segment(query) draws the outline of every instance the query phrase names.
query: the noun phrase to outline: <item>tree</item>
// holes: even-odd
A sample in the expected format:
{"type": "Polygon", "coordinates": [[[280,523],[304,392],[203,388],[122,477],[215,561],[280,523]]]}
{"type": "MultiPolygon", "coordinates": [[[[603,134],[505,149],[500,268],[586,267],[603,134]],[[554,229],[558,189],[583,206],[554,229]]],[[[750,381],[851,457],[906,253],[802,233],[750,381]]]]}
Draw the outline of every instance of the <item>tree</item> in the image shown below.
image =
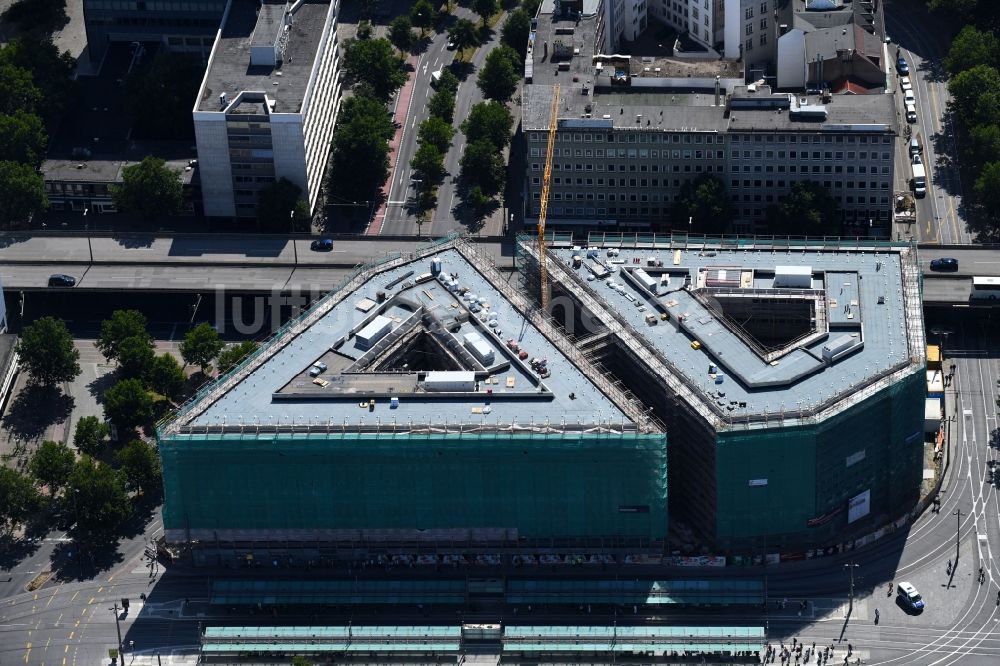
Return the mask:
{"type": "Polygon", "coordinates": [[[840,231],[840,211],[838,202],[820,183],[813,181],[798,181],[793,183],[788,194],[783,197],[779,204],[769,207],[767,213],[767,222],[770,233],[774,235],[792,235],[827,236],[838,235],[840,231]]]}
{"type": "Polygon", "coordinates": [[[449,92],[453,95],[457,94],[457,92],[459,85],[459,81],[457,77],[450,68],[443,68],[442,70],[441,76],[437,84],[437,92],[445,91],[449,92]]]}
{"type": "Polygon", "coordinates": [[[110,426],[95,416],[85,416],[80,418],[77,423],[73,442],[76,449],[82,453],[94,457],[99,456],[103,451],[110,432],[110,426]]]}
{"type": "Polygon", "coordinates": [[[152,345],[152,338],[147,331],[147,318],[139,310],[115,310],[109,318],[102,321],[100,333],[95,341],[94,345],[108,361],[117,360],[122,342],[129,338],[146,337],[152,345]]]}
{"type": "Polygon", "coordinates": [[[66,0],[17,0],[6,9],[0,17],[3,21],[17,24],[22,31],[46,34],[53,34],[69,24],[69,18],[66,12],[66,0]]]}
{"type": "Polygon", "coordinates": [[[218,333],[215,328],[205,321],[187,332],[180,346],[180,353],[186,364],[198,365],[203,373],[207,373],[212,361],[217,357],[225,344],[219,338],[218,333]]]}
{"type": "Polygon", "coordinates": [[[1000,125],[980,125],[970,129],[968,144],[970,164],[973,170],[979,171],[987,162],[1000,161],[1000,125]]]}
{"type": "Polygon", "coordinates": [[[510,135],[513,119],[505,105],[495,101],[476,103],[470,110],[469,115],[461,127],[469,143],[483,139],[488,141],[494,145],[498,151],[506,147],[510,140],[510,135]]]}
{"type": "Polygon", "coordinates": [[[197,97],[204,71],[201,58],[192,54],[164,50],[160,50],[154,58],[145,60],[142,66],[133,69],[124,82],[126,109],[135,138],[162,140],[189,140],[194,138],[194,128],[191,110],[191,100],[197,97]]]}
{"type": "Polygon", "coordinates": [[[707,174],[685,182],[681,187],[676,204],[671,211],[674,229],[691,229],[694,233],[715,234],[725,233],[733,217],[733,208],[724,184],[721,180],[707,174]]]}
{"type": "Polygon", "coordinates": [[[348,41],[344,56],[344,71],[352,81],[363,81],[369,83],[379,100],[385,101],[406,82],[407,76],[402,67],[402,60],[394,53],[392,45],[386,38],[348,41]]]}
{"type": "Polygon", "coordinates": [[[332,157],[328,183],[330,192],[346,201],[368,200],[374,197],[375,191],[383,185],[388,177],[389,153],[388,141],[395,133],[391,119],[384,105],[374,98],[357,95],[343,102],[332,141],[332,157]]]}
{"type": "Polygon", "coordinates": [[[467,144],[460,161],[462,179],[466,180],[472,187],[478,185],[487,196],[492,196],[499,192],[503,185],[505,178],[505,167],[502,155],[492,143],[486,140],[480,140],[467,144]]]}
{"type": "Polygon", "coordinates": [[[116,425],[121,429],[132,431],[136,428],[147,424],[153,417],[154,402],[151,396],[144,386],[141,380],[133,378],[121,380],[106,391],[104,395],[104,411],[106,420],[116,425]]]}
{"type": "Polygon", "coordinates": [[[146,375],[147,383],[150,389],[174,401],[182,392],[187,378],[181,366],[171,354],[164,353],[153,360],[146,375]]]}
{"type": "Polygon", "coordinates": [[[308,204],[301,196],[302,188],[283,177],[259,191],[256,211],[259,229],[278,232],[297,231],[307,231],[310,226],[310,217],[308,204]]]}
{"type": "Polygon", "coordinates": [[[981,64],[1000,69],[1000,40],[991,32],[981,32],[973,25],[966,25],[952,42],[944,62],[946,68],[951,74],[955,75],[981,64]]]}
{"type": "Polygon", "coordinates": [[[32,476],[48,487],[50,494],[54,496],[66,483],[74,466],[76,457],[73,451],[64,444],[48,440],[43,442],[33,454],[29,462],[28,467],[32,476]]]}
{"type": "Polygon", "coordinates": [[[444,175],[444,156],[440,150],[434,145],[430,143],[420,143],[411,161],[411,167],[424,178],[425,189],[431,189],[432,185],[440,182],[444,175]]]}
{"type": "Polygon", "coordinates": [[[10,161],[29,165],[36,168],[41,164],[46,152],[48,137],[43,124],[41,118],[33,113],[18,111],[11,115],[0,115],[0,161],[10,161]]]}
{"type": "Polygon", "coordinates": [[[469,19],[459,18],[448,29],[449,40],[453,41],[457,50],[463,50],[475,46],[479,43],[479,32],[475,24],[469,19]]]}
{"type": "Polygon", "coordinates": [[[481,219],[492,203],[492,197],[485,194],[480,186],[476,185],[469,190],[466,200],[469,205],[473,210],[476,218],[481,219]]]}
{"type": "Polygon", "coordinates": [[[501,29],[501,41],[516,51],[522,61],[524,60],[531,28],[531,17],[523,8],[516,8],[510,12],[501,29]]]}
{"type": "Polygon", "coordinates": [[[40,505],[40,496],[31,479],[17,471],[4,466],[0,465],[0,534],[9,535],[15,530],[17,526],[22,525],[33,515],[40,505]]]}
{"type": "Polygon", "coordinates": [[[50,37],[23,36],[8,42],[6,46],[0,50],[0,69],[5,63],[31,73],[32,81],[41,94],[40,103],[36,110],[43,118],[50,129],[62,119],[75,102],[80,85],[72,78],[76,69],[76,59],[67,51],[60,52],[50,37]]]}
{"type": "Polygon", "coordinates": [[[978,0],[929,0],[928,6],[931,11],[953,18],[964,23],[972,14],[975,11],[978,0]]]}
{"type": "Polygon", "coordinates": [[[180,209],[183,202],[183,188],[179,178],[179,172],[169,168],[163,159],[147,156],[138,164],[125,167],[122,171],[122,184],[110,187],[112,199],[117,208],[122,211],[137,214],[147,221],[153,221],[162,217],[176,214],[180,209]]]}
{"type": "Polygon", "coordinates": [[[219,354],[217,362],[219,373],[222,374],[226,373],[248,356],[257,350],[259,346],[256,342],[247,340],[227,347],[219,354]]]}
{"type": "Polygon", "coordinates": [[[477,85],[483,93],[484,97],[504,103],[509,101],[517,87],[522,74],[519,70],[521,66],[517,53],[507,45],[501,45],[490,52],[487,56],[484,65],[480,71],[477,80],[477,85]]]}
{"type": "Polygon", "coordinates": [[[438,117],[450,124],[453,120],[455,101],[455,93],[441,89],[440,88],[431,98],[428,105],[429,115],[438,117]]]}
{"type": "Polygon", "coordinates": [[[118,350],[118,377],[123,378],[144,378],[152,366],[155,356],[155,349],[154,344],[149,335],[144,333],[123,339],[118,350]]]}
{"type": "Polygon", "coordinates": [[[48,201],[45,193],[43,177],[29,164],[21,164],[11,161],[0,161],[0,223],[10,227],[16,222],[26,221],[35,214],[48,208],[48,201]]]}
{"type": "Polygon", "coordinates": [[[292,666],[313,666],[312,662],[305,658],[299,655],[295,655],[292,659],[292,666]]]}
{"type": "Polygon", "coordinates": [[[120,475],[108,465],[95,461],[88,456],[84,456],[76,462],[67,482],[65,497],[72,500],[73,509],[76,519],[76,529],[79,535],[86,538],[110,535],[116,530],[130,513],[129,499],[120,475]]]}
{"type": "Polygon", "coordinates": [[[409,17],[405,15],[399,15],[389,24],[389,40],[402,54],[411,48],[414,40],[412,30],[413,25],[409,17]]]}
{"type": "Polygon", "coordinates": [[[481,17],[482,21],[482,27],[486,27],[488,19],[498,12],[500,8],[498,0],[471,0],[470,7],[475,13],[481,17]]]}
{"type": "Polygon", "coordinates": [[[995,161],[987,164],[983,167],[974,184],[974,190],[979,204],[996,227],[1000,217],[1000,161],[995,161]]]}
{"type": "Polygon", "coordinates": [[[42,92],[33,84],[31,72],[25,69],[9,64],[0,64],[0,115],[11,115],[21,111],[32,112],[40,105],[42,98],[42,92]]]}
{"type": "Polygon", "coordinates": [[[123,475],[126,488],[134,492],[141,492],[146,495],[157,495],[162,487],[161,465],[157,450],[142,440],[132,440],[116,453],[115,459],[123,475]]]}
{"type": "Polygon", "coordinates": [[[432,116],[420,124],[418,131],[418,139],[420,143],[433,145],[440,153],[446,153],[451,144],[451,141],[455,131],[451,124],[436,116],[432,116]]]}
{"type": "Polygon", "coordinates": [[[421,38],[424,37],[426,29],[433,25],[436,18],[436,14],[433,5],[427,0],[416,0],[411,8],[410,17],[412,25],[420,29],[421,38]]]}
{"type": "Polygon", "coordinates": [[[35,321],[24,328],[16,348],[22,365],[27,371],[32,383],[45,387],[50,387],[58,383],[73,381],[81,372],[79,361],[80,354],[73,344],[73,340],[64,322],[60,319],[47,316],[35,321]]]}
{"type": "Polygon", "coordinates": [[[949,83],[949,89],[953,97],[954,108],[966,127],[990,124],[1000,124],[1000,73],[995,69],[987,65],[977,65],[952,77],[949,83]]]}

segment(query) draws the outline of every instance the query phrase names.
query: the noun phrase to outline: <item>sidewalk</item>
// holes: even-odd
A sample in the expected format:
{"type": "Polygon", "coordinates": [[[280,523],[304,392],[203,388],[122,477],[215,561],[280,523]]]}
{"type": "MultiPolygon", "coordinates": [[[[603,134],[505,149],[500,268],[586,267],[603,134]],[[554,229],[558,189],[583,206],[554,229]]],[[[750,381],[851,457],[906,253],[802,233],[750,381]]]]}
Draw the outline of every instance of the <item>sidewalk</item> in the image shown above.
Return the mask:
{"type": "Polygon", "coordinates": [[[381,189],[381,203],[366,231],[366,235],[379,235],[384,221],[393,183],[396,177],[398,153],[407,132],[406,119],[409,115],[415,81],[417,74],[417,59],[416,55],[410,55],[406,62],[412,69],[406,82],[399,92],[394,113],[393,120],[397,127],[394,137],[390,142],[389,165],[389,177],[381,189]]]}

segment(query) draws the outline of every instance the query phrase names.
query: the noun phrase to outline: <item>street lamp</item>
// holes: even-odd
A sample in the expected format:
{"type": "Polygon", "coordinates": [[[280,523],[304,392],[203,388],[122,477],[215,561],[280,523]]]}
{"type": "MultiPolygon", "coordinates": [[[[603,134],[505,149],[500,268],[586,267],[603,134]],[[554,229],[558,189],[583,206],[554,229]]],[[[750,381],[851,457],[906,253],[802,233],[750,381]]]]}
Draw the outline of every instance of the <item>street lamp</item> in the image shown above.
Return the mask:
{"type": "Polygon", "coordinates": [[[850,576],[849,599],[849,607],[848,614],[849,616],[853,609],[854,587],[854,569],[860,567],[857,563],[852,562],[848,564],[844,564],[844,568],[848,571],[850,576]]]}
{"type": "Polygon", "coordinates": [[[957,509],[952,513],[957,517],[956,532],[956,550],[955,567],[957,568],[958,561],[960,549],[960,538],[961,518],[963,514],[962,509],[957,509]]]}
{"type": "Polygon", "coordinates": [[[117,601],[112,608],[107,609],[113,611],[115,619],[116,625],[117,641],[118,652],[121,656],[123,649],[120,628],[119,609],[117,601]]]}

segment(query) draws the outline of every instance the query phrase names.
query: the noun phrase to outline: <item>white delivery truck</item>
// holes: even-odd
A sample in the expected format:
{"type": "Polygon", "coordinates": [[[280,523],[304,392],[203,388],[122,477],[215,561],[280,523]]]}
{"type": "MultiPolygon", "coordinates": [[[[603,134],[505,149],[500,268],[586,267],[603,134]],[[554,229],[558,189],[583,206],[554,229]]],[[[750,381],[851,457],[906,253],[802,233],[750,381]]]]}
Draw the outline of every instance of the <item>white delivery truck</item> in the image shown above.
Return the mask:
{"type": "Polygon", "coordinates": [[[923,164],[912,164],[912,171],[913,175],[912,182],[915,196],[920,197],[924,197],[927,191],[927,186],[925,169],[923,164]]]}

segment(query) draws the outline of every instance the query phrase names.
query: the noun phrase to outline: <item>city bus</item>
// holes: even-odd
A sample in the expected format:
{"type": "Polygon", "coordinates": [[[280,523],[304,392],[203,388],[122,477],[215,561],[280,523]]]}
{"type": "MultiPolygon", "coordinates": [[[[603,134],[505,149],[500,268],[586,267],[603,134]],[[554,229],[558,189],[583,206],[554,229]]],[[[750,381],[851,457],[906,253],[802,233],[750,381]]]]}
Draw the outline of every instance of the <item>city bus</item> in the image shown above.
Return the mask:
{"type": "Polygon", "coordinates": [[[1000,277],[992,276],[981,276],[972,278],[973,282],[971,297],[973,299],[995,299],[1000,298],[1000,277]]]}

